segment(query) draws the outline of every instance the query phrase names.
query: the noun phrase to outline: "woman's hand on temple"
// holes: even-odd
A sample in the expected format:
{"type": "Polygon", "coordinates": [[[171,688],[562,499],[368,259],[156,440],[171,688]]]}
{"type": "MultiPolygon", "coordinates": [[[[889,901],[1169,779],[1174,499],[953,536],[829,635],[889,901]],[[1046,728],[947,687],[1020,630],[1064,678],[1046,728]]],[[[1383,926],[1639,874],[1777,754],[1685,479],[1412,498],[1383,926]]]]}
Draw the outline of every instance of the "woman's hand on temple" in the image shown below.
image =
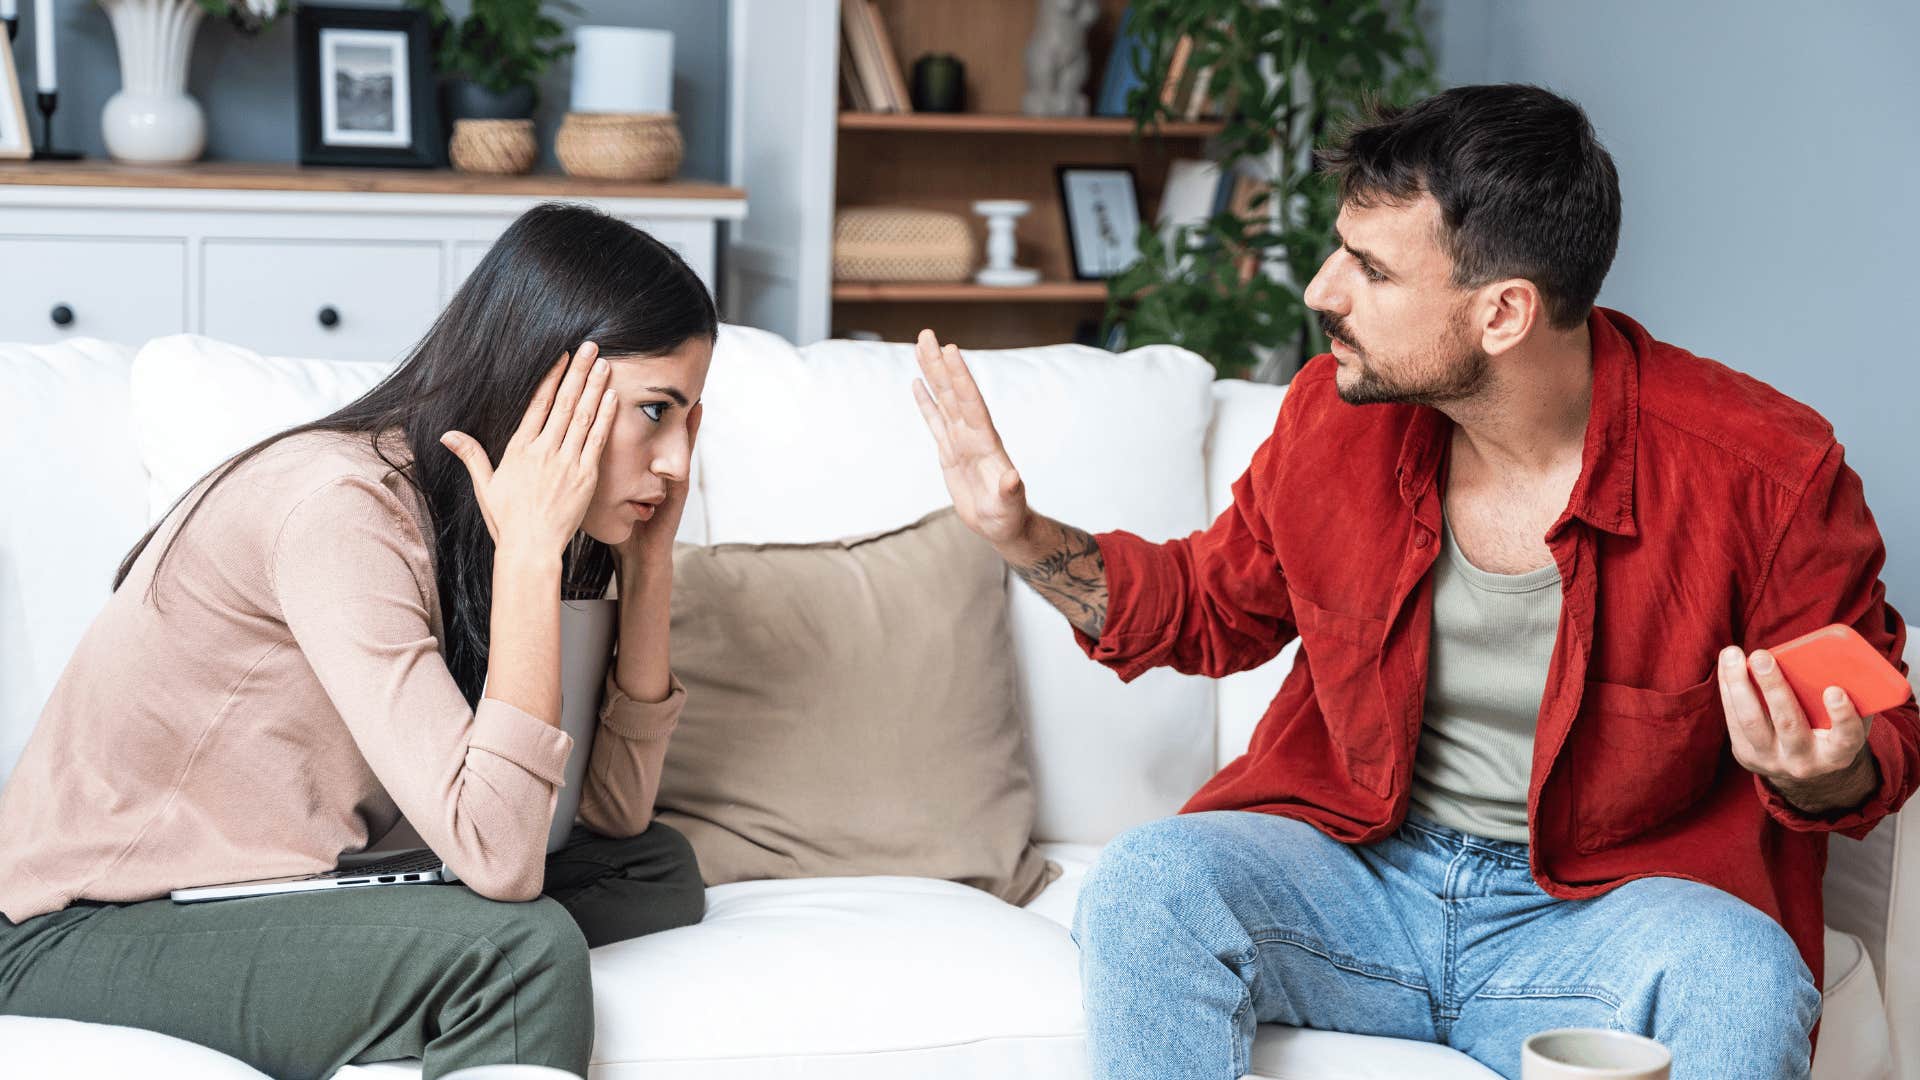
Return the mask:
{"type": "Polygon", "coordinates": [[[572,355],[563,355],[542,381],[496,466],[482,445],[465,432],[449,431],[439,440],[467,467],[487,527],[498,550],[519,550],[558,557],[580,526],[598,483],[599,463],[612,427],[617,402],[608,385],[610,371],[593,342],[586,342],[572,355]]]}

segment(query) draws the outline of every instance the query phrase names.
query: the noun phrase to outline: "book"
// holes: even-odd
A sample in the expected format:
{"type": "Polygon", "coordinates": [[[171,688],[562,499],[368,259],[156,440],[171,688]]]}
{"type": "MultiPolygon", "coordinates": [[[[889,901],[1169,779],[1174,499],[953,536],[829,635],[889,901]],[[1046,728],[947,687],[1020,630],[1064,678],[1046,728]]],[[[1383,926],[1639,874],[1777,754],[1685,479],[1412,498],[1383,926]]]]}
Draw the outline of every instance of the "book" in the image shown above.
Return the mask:
{"type": "Polygon", "coordinates": [[[1181,96],[1183,81],[1188,74],[1187,67],[1193,48],[1192,36],[1182,35],[1174,46],[1166,75],[1161,83],[1160,100],[1162,106],[1173,116],[1177,118],[1182,110],[1184,100],[1181,96]]]}
{"type": "MultiPolygon", "coordinates": [[[[1252,217],[1257,213],[1265,213],[1265,206],[1256,211],[1254,204],[1257,198],[1269,190],[1267,180],[1248,172],[1240,171],[1229,177],[1223,177],[1223,209],[1244,220],[1252,217]]],[[[1259,249],[1247,249],[1237,260],[1238,280],[1243,284],[1251,280],[1260,267],[1261,253],[1259,249]]]]}
{"type": "Polygon", "coordinates": [[[889,96],[894,111],[905,113],[913,112],[908,85],[881,14],[874,0],[864,0],[868,10],[869,24],[877,42],[882,67],[889,90],[889,96]]]}
{"type": "MultiPolygon", "coordinates": [[[[1220,116],[1224,114],[1221,101],[1216,99],[1211,85],[1218,70],[1218,63],[1207,65],[1196,73],[1181,99],[1184,103],[1181,118],[1189,121],[1220,116]]],[[[1215,25],[1222,34],[1232,36],[1231,23],[1220,23],[1215,25]]],[[[1229,96],[1233,91],[1229,86],[1223,93],[1229,96]]]]}
{"type": "Polygon", "coordinates": [[[878,44],[868,26],[869,11],[864,0],[850,0],[842,5],[842,34],[849,47],[858,79],[870,109],[882,112],[893,111],[889,106],[888,88],[878,51],[878,44]]]}
{"type": "Polygon", "coordinates": [[[1127,105],[1128,95],[1146,82],[1136,64],[1135,52],[1139,43],[1131,28],[1131,7],[1127,7],[1121,16],[1103,73],[1100,90],[1095,104],[1094,113],[1101,116],[1129,116],[1127,105]]]}
{"type": "Polygon", "coordinates": [[[1209,85],[1216,69],[1212,64],[1197,72],[1190,91],[1186,96],[1185,103],[1181,113],[1181,118],[1188,121],[1194,121],[1213,113],[1213,100],[1209,89],[1209,85]]]}
{"type": "Polygon", "coordinates": [[[1203,224],[1210,215],[1217,212],[1215,205],[1222,187],[1220,165],[1216,162],[1204,159],[1177,159],[1170,163],[1160,202],[1157,225],[1171,238],[1171,230],[1178,226],[1195,226],[1203,224]]]}
{"type": "Polygon", "coordinates": [[[840,83],[846,109],[853,111],[872,111],[872,103],[866,96],[864,86],[859,76],[853,56],[851,44],[843,32],[840,42],[840,83]]]}

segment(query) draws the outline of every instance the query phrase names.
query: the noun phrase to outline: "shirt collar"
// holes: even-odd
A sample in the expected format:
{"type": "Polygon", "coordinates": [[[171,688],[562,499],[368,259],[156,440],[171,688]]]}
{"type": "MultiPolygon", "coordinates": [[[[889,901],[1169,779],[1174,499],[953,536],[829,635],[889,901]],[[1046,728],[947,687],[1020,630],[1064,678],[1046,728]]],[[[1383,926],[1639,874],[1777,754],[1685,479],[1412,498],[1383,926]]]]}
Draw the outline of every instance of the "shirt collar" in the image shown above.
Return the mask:
{"type": "MultiPolygon", "coordinates": [[[[1582,467],[1570,494],[1567,510],[1548,532],[1549,538],[1574,516],[1601,530],[1625,536],[1637,536],[1634,508],[1634,483],[1639,422],[1638,367],[1645,332],[1635,322],[1618,313],[1595,306],[1588,319],[1593,368],[1592,398],[1582,454],[1582,467]]],[[[1423,495],[1436,482],[1439,464],[1451,435],[1453,423],[1439,410],[1418,406],[1406,430],[1396,471],[1401,496],[1408,506],[1417,508],[1423,495]]]]}

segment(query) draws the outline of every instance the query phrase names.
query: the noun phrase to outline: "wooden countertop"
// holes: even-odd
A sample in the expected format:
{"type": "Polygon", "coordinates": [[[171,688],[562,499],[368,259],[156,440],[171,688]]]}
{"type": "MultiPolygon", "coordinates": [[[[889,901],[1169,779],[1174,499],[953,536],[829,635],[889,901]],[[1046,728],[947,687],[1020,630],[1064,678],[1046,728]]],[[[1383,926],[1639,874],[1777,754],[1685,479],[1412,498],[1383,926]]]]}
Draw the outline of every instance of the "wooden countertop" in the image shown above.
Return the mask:
{"type": "Polygon", "coordinates": [[[0,164],[0,185],[274,191],[365,192],[415,194],[743,200],[746,193],[740,188],[699,181],[642,182],[578,179],[559,173],[536,173],[517,176],[493,176],[438,169],[323,167],[273,163],[205,162],[174,166],[135,166],[99,160],[67,162],[9,162],[0,164]]]}

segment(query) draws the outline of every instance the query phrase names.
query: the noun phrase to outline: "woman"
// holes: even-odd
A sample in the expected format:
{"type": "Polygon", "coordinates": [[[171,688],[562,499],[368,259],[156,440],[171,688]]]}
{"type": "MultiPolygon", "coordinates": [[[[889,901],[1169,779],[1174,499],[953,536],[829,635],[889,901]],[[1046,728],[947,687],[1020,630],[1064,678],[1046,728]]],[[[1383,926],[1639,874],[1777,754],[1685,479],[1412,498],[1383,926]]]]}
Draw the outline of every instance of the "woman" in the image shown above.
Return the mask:
{"type": "Polygon", "coordinates": [[[673,252],[642,232],[593,210],[548,204],[509,227],[404,364],[368,394],[330,416],[257,443],[199,482],[125,558],[111,597],[70,660],[0,801],[0,1013],[63,1017],[155,1029],[224,1051],[275,1077],[324,1077],[350,1061],[422,1056],[427,1077],[479,1063],[532,1062],[584,1073],[593,1036],[587,948],[699,921],[705,908],[700,876],[686,840],[650,819],[662,761],[685,694],[667,670],[671,556],[718,318],[703,284],[673,252]],[[559,729],[559,599],[607,595],[612,582],[619,598],[619,642],[571,843],[549,857],[545,839],[571,739],[559,729]],[[175,887],[324,871],[389,830],[402,813],[464,884],[325,891],[177,906],[164,897],[175,887]]]}

